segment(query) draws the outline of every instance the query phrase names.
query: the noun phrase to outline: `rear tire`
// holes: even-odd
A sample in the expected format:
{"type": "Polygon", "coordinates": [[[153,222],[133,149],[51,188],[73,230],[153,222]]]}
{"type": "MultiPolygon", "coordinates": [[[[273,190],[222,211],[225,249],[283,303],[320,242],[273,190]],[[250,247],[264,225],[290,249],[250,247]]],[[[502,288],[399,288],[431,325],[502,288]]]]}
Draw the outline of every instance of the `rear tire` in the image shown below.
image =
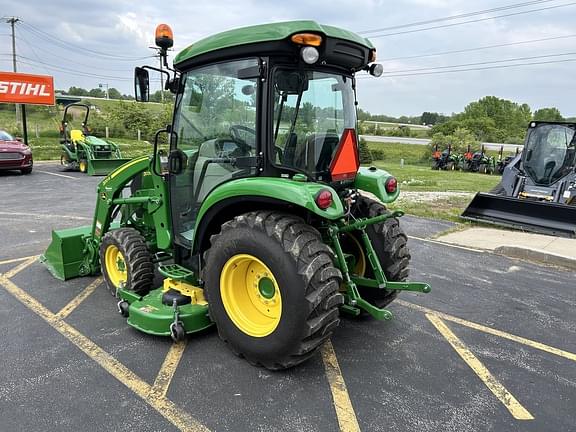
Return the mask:
{"type": "Polygon", "coordinates": [[[147,294],[152,288],[154,275],[154,267],[151,255],[147,247],[144,237],[134,228],[121,228],[107,232],[101,242],[99,253],[102,274],[110,291],[114,296],[121,286],[125,289],[142,296],[147,294]]]}
{"type": "MultiPolygon", "coordinates": [[[[409,272],[408,266],[411,258],[407,244],[407,237],[400,226],[398,218],[393,218],[377,224],[369,225],[366,230],[388,281],[404,281],[408,278],[409,272]]],[[[376,306],[382,308],[392,302],[398,296],[398,291],[373,288],[358,287],[359,292],[364,299],[376,306]]],[[[373,217],[389,213],[384,205],[374,200],[361,196],[357,201],[353,213],[355,217],[373,217]]],[[[372,271],[368,265],[366,277],[373,277],[372,271]]]]}
{"type": "Polygon", "coordinates": [[[219,335],[235,354],[245,358],[252,364],[275,370],[289,368],[305,361],[328,339],[340,321],[338,308],[343,302],[343,296],[338,292],[342,279],[340,271],[334,266],[332,251],[322,241],[320,233],[301,219],[292,215],[269,211],[260,211],[240,215],[222,225],[221,232],[211,237],[211,248],[205,253],[204,286],[211,317],[216,323],[219,335]],[[261,290],[265,279],[268,291],[261,290]]]}
{"type": "Polygon", "coordinates": [[[478,172],[482,174],[486,174],[487,172],[487,165],[485,164],[480,164],[478,168],[478,172]]]}

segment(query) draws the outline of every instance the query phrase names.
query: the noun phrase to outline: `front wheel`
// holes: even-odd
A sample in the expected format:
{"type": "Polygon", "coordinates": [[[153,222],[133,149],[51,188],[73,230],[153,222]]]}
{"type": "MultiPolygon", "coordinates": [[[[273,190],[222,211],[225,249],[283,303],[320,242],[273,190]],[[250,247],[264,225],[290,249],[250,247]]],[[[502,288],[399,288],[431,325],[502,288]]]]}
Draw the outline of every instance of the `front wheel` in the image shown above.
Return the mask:
{"type": "Polygon", "coordinates": [[[211,248],[205,253],[204,286],[211,317],[217,325],[219,336],[238,355],[246,358],[250,363],[272,369],[283,369],[294,366],[310,358],[319,346],[328,339],[340,322],[338,308],[343,302],[343,297],[338,292],[342,278],[340,272],[334,265],[331,250],[323,243],[319,232],[295,216],[277,212],[262,211],[243,214],[222,225],[221,232],[211,238],[211,248]]]}
{"type": "Polygon", "coordinates": [[[151,255],[146,245],[144,237],[134,228],[121,228],[107,232],[102,240],[99,252],[102,274],[111,293],[115,295],[118,289],[130,290],[139,295],[145,295],[151,290],[154,276],[154,267],[151,255]]]}

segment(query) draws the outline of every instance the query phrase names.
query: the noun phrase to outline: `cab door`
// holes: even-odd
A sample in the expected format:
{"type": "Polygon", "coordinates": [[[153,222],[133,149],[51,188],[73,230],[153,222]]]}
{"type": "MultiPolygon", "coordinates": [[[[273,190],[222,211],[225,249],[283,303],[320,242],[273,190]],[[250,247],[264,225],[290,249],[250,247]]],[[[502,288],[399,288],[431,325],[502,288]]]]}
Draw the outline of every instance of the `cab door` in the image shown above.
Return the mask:
{"type": "Polygon", "coordinates": [[[256,160],[258,139],[257,134],[259,95],[259,61],[254,58],[220,63],[194,69],[182,75],[183,91],[178,100],[176,108],[170,157],[170,166],[177,166],[170,176],[171,208],[174,239],[177,244],[191,248],[193,240],[197,214],[205,197],[220,184],[238,178],[256,175],[256,165],[250,161],[256,160]]]}

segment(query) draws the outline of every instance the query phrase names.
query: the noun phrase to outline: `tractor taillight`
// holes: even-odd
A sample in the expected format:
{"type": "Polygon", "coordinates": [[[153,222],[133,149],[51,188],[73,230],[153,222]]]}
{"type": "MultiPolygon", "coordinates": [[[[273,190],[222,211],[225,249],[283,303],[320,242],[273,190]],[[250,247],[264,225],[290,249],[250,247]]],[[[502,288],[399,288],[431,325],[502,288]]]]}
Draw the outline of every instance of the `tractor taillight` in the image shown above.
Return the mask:
{"type": "Polygon", "coordinates": [[[324,210],[331,206],[333,201],[333,197],[331,192],[330,191],[326,189],[322,189],[316,194],[315,199],[316,204],[320,209],[324,210]]]}
{"type": "Polygon", "coordinates": [[[385,188],[388,193],[392,193],[396,192],[397,188],[397,179],[394,177],[389,177],[385,183],[385,188]]]}
{"type": "Polygon", "coordinates": [[[349,128],[344,130],[334,157],[330,166],[330,170],[332,181],[341,181],[354,179],[360,165],[357,146],[355,129],[349,128]]]}

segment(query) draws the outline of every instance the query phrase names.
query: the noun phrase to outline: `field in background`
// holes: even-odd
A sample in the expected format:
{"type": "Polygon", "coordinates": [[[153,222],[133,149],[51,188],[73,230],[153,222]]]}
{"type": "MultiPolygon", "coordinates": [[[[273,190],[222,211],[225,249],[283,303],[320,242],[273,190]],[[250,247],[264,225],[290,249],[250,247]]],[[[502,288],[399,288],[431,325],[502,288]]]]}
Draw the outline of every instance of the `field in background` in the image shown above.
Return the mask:
{"type": "MultiPolygon", "coordinates": [[[[500,180],[500,176],[456,171],[437,171],[431,169],[429,151],[426,146],[392,143],[368,143],[370,149],[379,149],[384,151],[384,160],[372,162],[376,167],[384,169],[394,175],[398,180],[401,193],[399,199],[388,207],[401,209],[412,215],[462,222],[458,217],[476,192],[486,192],[492,189],[500,180]],[[400,160],[405,159],[402,167],[400,160]]],[[[498,152],[488,152],[494,155],[498,152]]]]}

